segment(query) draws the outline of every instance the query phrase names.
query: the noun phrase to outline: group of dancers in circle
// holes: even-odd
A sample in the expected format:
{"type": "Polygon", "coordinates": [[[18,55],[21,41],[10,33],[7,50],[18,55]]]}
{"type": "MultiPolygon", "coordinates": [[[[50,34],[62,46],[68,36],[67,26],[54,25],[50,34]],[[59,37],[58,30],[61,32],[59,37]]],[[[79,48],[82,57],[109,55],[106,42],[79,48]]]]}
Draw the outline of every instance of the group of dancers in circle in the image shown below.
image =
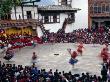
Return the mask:
{"type": "MultiPolygon", "coordinates": [[[[69,61],[70,64],[74,67],[74,66],[78,61],[77,56],[80,56],[78,55],[82,56],[83,52],[84,48],[85,49],[83,45],[83,43],[79,43],[79,45],[78,45],[76,50],[74,51],[70,50],[72,49],[67,49],[67,50],[69,53],[71,57],[69,61]]],[[[109,55],[110,55],[109,51],[108,44],[105,44],[105,46],[101,51],[100,56],[103,61],[103,62],[107,62],[109,60],[110,62],[110,58],[109,55]]],[[[13,59],[14,53],[12,51],[8,50],[6,52],[6,56],[5,54],[4,59],[8,60],[9,61],[12,57],[13,59]]],[[[33,52],[32,59],[32,63],[35,64],[37,59],[37,57],[36,52],[33,52]]]]}
{"type": "MultiPolygon", "coordinates": [[[[71,49],[67,49],[69,53],[71,56],[70,60],[69,61],[69,62],[74,68],[74,64],[78,62],[79,61],[75,58],[78,56],[79,53],[82,57],[83,50],[84,48],[83,43],[80,43],[78,46],[77,51],[73,51],[72,53],[71,49]]],[[[33,52],[32,59],[32,63],[35,64],[36,62],[37,56],[35,52],[33,52]]]]}
{"type": "MultiPolygon", "coordinates": [[[[71,60],[70,58],[69,63],[73,65],[74,67],[74,64],[78,62],[79,61],[75,58],[78,56],[79,53],[82,57],[83,49],[84,48],[82,43],[81,42],[78,46],[77,51],[73,51],[72,53],[71,49],[67,49],[70,55],[71,55],[71,60]]],[[[9,60],[13,58],[14,54],[12,50],[7,50],[6,52],[6,56],[5,54],[4,59],[9,61],[9,60]]],[[[31,60],[32,58],[32,63],[35,64],[37,59],[36,51],[35,53],[34,51],[32,56],[31,60]]]]}

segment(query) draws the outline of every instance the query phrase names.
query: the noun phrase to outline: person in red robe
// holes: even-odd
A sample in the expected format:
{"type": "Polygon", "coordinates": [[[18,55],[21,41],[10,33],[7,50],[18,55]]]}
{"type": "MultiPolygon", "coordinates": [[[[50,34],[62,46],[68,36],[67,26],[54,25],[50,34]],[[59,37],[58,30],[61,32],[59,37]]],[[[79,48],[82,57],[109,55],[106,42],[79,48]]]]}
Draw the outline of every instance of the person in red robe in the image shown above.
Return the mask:
{"type": "Polygon", "coordinates": [[[105,47],[104,48],[108,51],[109,50],[108,45],[109,44],[105,43],[105,47]]]}
{"type": "Polygon", "coordinates": [[[80,43],[78,46],[77,51],[82,57],[83,50],[81,50],[85,47],[83,47],[83,43],[80,43]]]}
{"type": "Polygon", "coordinates": [[[107,49],[105,48],[103,48],[100,55],[101,55],[101,57],[103,60],[103,62],[107,62],[108,58],[109,58],[107,49]]]}

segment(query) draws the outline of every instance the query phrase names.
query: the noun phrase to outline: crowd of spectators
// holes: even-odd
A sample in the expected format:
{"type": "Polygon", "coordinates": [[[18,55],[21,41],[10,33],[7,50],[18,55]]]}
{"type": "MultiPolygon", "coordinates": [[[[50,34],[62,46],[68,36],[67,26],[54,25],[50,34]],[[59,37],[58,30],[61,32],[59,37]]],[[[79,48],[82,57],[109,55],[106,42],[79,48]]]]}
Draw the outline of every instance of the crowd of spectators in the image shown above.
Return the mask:
{"type": "Polygon", "coordinates": [[[27,38],[31,38],[32,36],[25,33],[24,35],[16,34],[9,34],[11,35],[1,34],[0,37],[0,43],[1,47],[8,46],[8,44],[13,44],[14,41],[19,39],[24,38],[24,39],[27,38]]]}
{"type": "Polygon", "coordinates": [[[97,44],[110,43],[110,29],[105,30],[104,28],[100,28],[96,30],[92,29],[91,30],[89,29],[82,29],[72,30],[74,31],[70,33],[66,33],[63,31],[58,32],[60,31],[56,32],[58,33],[55,33],[51,32],[53,33],[47,32],[47,34],[42,37],[43,42],[48,42],[61,43],[61,42],[65,43],[65,42],[69,43],[82,42],[86,44],[92,44],[90,43],[97,44]]]}
{"type": "Polygon", "coordinates": [[[67,73],[63,71],[61,72],[59,72],[56,68],[56,70],[54,73],[51,68],[49,71],[47,71],[44,69],[39,70],[35,65],[29,66],[25,66],[25,67],[21,65],[18,65],[18,66],[14,64],[5,64],[0,62],[0,82],[110,82],[110,68],[106,68],[106,65],[103,65],[102,67],[101,74],[100,76],[91,74],[87,72],[86,73],[78,74],[73,74],[70,72],[67,73]]]}
{"type": "MultiPolygon", "coordinates": [[[[52,32],[51,33],[48,31],[45,32],[43,36],[39,38],[36,36],[36,39],[43,43],[71,43],[82,42],[86,44],[97,44],[110,43],[110,29],[106,30],[102,29],[104,28],[100,28],[96,30],[92,29],[91,30],[89,29],[81,29],[73,30],[73,32],[67,33],[65,33],[65,31],[61,29],[56,33],[52,32]]],[[[26,41],[27,44],[27,42],[31,42],[31,39],[32,41],[34,37],[35,39],[35,35],[33,38],[33,36],[26,33],[22,34],[16,34],[4,35],[0,35],[0,46],[3,47],[3,45],[8,46],[9,42],[11,44],[13,44],[18,40],[24,39],[24,43],[23,43],[24,45],[26,41]]],[[[20,42],[19,40],[18,42],[20,42]]],[[[22,45],[22,42],[21,43],[22,45]]]]}
{"type": "Polygon", "coordinates": [[[22,34],[24,35],[19,34],[15,34],[5,35],[1,35],[0,38],[0,48],[2,49],[6,47],[9,48],[10,46],[10,50],[11,49],[21,48],[27,46],[32,46],[34,42],[35,43],[41,43],[41,41],[39,37],[30,35],[26,33],[22,34]]]}

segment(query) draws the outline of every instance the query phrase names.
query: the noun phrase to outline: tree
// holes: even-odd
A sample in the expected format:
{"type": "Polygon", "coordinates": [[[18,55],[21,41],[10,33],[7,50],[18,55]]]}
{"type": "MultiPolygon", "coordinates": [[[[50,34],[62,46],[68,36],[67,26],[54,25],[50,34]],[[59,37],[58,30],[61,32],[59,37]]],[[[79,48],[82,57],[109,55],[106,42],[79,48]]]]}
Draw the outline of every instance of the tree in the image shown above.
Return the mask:
{"type": "Polygon", "coordinates": [[[0,18],[4,18],[6,16],[10,13],[12,6],[12,2],[9,0],[2,0],[0,6],[0,18]]]}
{"type": "Polygon", "coordinates": [[[3,18],[10,14],[11,12],[12,7],[14,7],[15,13],[15,17],[17,20],[16,13],[16,6],[20,5],[21,4],[21,0],[0,0],[0,18],[3,18]]]}
{"type": "Polygon", "coordinates": [[[21,4],[21,0],[11,0],[12,2],[13,8],[14,6],[15,16],[15,17],[17,21],[16,10],[16,6],[22,5],[21,4]]]}

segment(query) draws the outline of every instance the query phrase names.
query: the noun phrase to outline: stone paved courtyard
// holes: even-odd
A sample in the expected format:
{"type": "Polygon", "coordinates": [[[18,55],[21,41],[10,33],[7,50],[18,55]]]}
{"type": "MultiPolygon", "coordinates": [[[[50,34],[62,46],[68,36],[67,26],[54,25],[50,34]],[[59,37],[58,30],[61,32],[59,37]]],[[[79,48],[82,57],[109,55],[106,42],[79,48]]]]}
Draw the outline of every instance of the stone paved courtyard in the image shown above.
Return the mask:
{"type": "MultiPolygon", "coordinates": [[[[16,51],[15,55],[9,62],[3,59],[3,54],[0,55],[0,60],[5,63],[16,63],[18,66],[18,64],[27,65],[32,65],[31,61],[32,53],[35,52],[38,56],[37,62],[36,65],[39,69],[44,68],[48,71],[50,69],[56,70],[57,68],[60,71],[67,71],[65,72],[71,71],[72,73],[76,73],[89,72],[93,74],[97,74],[98,75],[100,74],[101,66],[102,61],[101,60],[99,56],[100,52],[103,47],[102,45],[95,45],[95,47],[91,44],[92,45],[87,44],[89,45],[84,45],[85,49],[84,48],[83,56],[79,56],[76,58],[80,61],[76,64],[75,63],[75,68],[72,68],[72,67],[68,62],[70,58],[70,56],[67,50],[69,48],[73,49],[71,50],[76,50],[77,46],[77,44],[65,43],[64,44],[60,43],[61,44],[41,44],[43,45],[38,44],[35,48],[29,47],[21,49],[23,50],[17,51],[16,51]],[[55,54],[60,54],[58,55],[53,55],[55,54]]],[[[110,50],[110,45],[109,48],[110,50]]]]}

